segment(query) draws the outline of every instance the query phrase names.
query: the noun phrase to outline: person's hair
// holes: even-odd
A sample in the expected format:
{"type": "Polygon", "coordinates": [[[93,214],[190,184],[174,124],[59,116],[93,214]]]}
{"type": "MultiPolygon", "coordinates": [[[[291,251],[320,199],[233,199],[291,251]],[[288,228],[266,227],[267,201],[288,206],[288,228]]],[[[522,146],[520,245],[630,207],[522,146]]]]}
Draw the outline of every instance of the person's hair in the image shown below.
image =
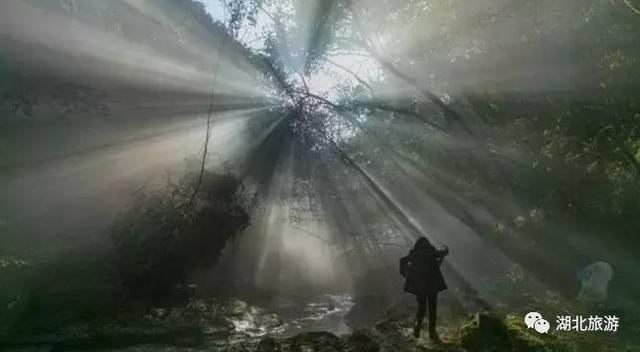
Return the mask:
{"type": "Polygon", "coordinates": [[[435,248],[426,237],[421,237],[419,238],[418,238],[412,250],[412,252],[423,251],[431,251],[435,249],[435,248]]]}

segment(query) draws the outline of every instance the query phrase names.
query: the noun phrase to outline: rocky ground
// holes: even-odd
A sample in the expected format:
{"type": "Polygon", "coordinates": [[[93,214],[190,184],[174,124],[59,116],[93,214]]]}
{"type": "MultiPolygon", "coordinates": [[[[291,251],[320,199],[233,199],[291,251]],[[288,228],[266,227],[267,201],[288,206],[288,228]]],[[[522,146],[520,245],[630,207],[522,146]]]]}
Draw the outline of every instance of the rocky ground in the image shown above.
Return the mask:
{"type": "MultiPolygon", "coordinates": [[[[552,331],[545,335],[525,327],[522,312],[510,309],[514,314],[480,313],[469,315],[457,313],[443,296],[437,329],[443,341],[440,345],[429,341],[426,332],[417,340],[412,335],[412,316],[414,308],[401,303],[390,306],[381,318],[366,324],[363,319],[357,329],[340,326],[350,322],[348,311],[356,307],[347,296],[328,296],[305,304],[280,297],[264,300],[247,299],[250,303],[231,297],[189,299],[187,303],[174,303],[159,307],[149,306],[148,302],[137,302],[125,299],[118,287],[104,285],[105,279],[95,274],[107,271],[101,262],[91,265],[68,264],[78,269],[67,275],[61,274],[72,270],[48,266],[47,274],[37,274],[30,262],[4,257],[0,261],[0,351],[250,351],[263,352],[342,351],[346,352],[409,351],[461,351],[574,352],[640,351],[637,328],[632,327],[634,316],[621,315],[622,326],[618,333],[572,333],[552,331]]],[[[554,303],[564,309],[568,309],[566,305],[554,303]]],[[[545,308],[543,312],[559,313],[545,308]]]]}
{"type": "Polygon", "coordinates": [[[584,335],[570,335],[553,332],[543,335],[526,328],[520,316],[499,317],[489,313],[480,313],[469,317],[460,322],[443,321],[438,329],[443,342],[438,344],[429,340],[425,334],[416,340],[412,335],[411,316],[406,316],[400,319],[384,319],[371,327],[357,330],[339,336],[326,331],[308,331],[291,334],[292,327],[290,322],[267,310],[236,300],[209,299],[193,301],[183,308],[157,308],[143,312],[132,308],[113,317],[103,318],[94,315],[89,319],[79,320],[63,310],[59,310],[45,320],[39,319],[31,320],[28,327],[22,326],[10,336],[5,335],[4,351],[231,351],[288,352],[317,351],[321,352],[436,351],[516,351],[520,352],[555,351],[634,351],[637,346],[624,349],[603,339],[588,338],[584,335]]]}

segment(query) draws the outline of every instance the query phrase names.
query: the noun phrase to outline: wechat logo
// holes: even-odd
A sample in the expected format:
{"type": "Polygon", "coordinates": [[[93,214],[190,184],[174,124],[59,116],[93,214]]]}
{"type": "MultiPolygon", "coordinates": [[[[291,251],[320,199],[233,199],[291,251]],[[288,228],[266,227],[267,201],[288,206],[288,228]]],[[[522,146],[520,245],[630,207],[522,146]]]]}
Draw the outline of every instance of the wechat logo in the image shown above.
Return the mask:
{"type": "Polygon", "coordinates": [[[547,333],[550,329],[550,323],[542,317],[541,313],[535,312],[530,312],[525,315],[524,321],[528,329],[534,328],[538,333],[547,333]]]}

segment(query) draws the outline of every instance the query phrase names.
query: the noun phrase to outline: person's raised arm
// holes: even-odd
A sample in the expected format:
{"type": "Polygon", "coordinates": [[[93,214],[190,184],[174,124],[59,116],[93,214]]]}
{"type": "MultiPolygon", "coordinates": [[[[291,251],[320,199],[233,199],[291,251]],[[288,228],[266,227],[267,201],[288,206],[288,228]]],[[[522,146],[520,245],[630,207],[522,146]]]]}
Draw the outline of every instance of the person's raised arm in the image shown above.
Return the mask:
{"type": "Polygon", "coordinates": [[[440,263],[443,261],[444,257],[448,255],[449,254],[449,250],[447,246],[443,246],[441,249],[437,249],[436,252],[436,260],[440,263]]]}

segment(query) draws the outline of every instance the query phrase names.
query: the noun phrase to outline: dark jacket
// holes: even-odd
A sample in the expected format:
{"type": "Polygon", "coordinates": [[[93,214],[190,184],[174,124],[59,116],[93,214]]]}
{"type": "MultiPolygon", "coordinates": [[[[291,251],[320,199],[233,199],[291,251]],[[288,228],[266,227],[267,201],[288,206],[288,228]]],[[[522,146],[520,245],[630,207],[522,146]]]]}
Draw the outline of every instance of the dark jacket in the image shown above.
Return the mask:
{"type": "Polygon", "coordinates": [[[402,275],[406,277],[404,291],[420,296],[424,296],[437,293],[447,289],[446,283],[440,269],[440,265],[443,259],[448,253],[448,249],[439,250],[431,246],[426,248],[414,249],[408,255],[400,259],[400,271],[402,275]]]}

